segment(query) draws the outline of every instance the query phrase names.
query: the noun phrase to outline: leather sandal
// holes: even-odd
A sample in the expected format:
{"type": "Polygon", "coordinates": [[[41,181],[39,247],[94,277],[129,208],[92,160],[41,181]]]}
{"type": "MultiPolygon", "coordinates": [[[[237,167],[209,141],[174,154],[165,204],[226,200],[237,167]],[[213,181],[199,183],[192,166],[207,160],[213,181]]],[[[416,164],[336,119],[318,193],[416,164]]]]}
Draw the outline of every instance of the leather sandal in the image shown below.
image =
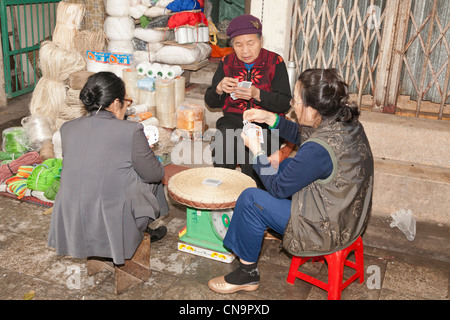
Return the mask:
{"type": "Polygon", "coordinates": [[[233,293],[239,291],[253,291],[257,290],[259,286],[259,282],[240,285],[231,284],[226,282],[223,275],[212,279],[208,282],[208,285],[211,290],[218,293],[227,294],[233,293]]]}

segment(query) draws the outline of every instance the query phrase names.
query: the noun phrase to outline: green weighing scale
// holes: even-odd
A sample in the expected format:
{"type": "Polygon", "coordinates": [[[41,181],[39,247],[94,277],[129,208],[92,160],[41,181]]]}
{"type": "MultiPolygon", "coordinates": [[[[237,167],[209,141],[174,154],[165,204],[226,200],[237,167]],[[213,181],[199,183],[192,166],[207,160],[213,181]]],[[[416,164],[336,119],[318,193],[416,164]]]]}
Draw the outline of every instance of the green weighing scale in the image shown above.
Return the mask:
{"type": "Polygon", "coordinates": [[[187,207],[186,212],[186,225],[179,233],[180,243],[178,243],[178,250],[186,252],[229,263],[234,260],[234,256],[227,248],[223,246],[223,240],[226,234],[233,211],[232,209],[213,211],[196,209],[196,208],[187,207]]]}
{"type": "Polygon", "coordinates": [[[168,192],[174,200],[187,206],[186,211],[186,225],[179,233],[178,250],[219,261],[229,263],[236,257],[222,244],[232,217],[234,205],[241,192],[250,187],[256,187],[254,180],[238,171],[229,169],[208,167],[189,169],[175,174],[168,182],[168,192]]]}

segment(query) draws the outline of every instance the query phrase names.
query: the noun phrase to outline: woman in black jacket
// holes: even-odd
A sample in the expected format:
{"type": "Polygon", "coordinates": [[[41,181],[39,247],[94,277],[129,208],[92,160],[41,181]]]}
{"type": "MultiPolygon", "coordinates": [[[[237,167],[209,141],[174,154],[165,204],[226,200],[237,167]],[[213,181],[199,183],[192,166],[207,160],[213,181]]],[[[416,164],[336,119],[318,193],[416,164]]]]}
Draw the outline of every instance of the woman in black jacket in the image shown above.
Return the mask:
{"type": "MultiPolygon", "coordinates": [[[[289,81],[286,66],[281,56],[262,47],[263,42],[261,21],[252,15],[242,15],[232,20],[227,30],[227,34],[233,46],[234,52],[222,59],[213,77],[211,86],[207,90],[205,94],[205,102],[211,108],[222,108],[224,114],[216,123],[217,132],[212,146],[213,160],[214,166],[235,169],[239,163],[242,172],[255,179],[260,188],[262,184],[251,165],[252,154],[244,147],[240,134],[243,127],[243,114],[246,109],[258,108],[274,112],[282,116],[290,109],[290,103],[291,95],[289,81]],[[247,81],[248,87],[240,86],[247,81]]],[[[269,155],[279,149],[280,141],[276,135],[272,136],[266,125],[261,124],[265,136],[264,145],[265,152],[269,155]]]]}

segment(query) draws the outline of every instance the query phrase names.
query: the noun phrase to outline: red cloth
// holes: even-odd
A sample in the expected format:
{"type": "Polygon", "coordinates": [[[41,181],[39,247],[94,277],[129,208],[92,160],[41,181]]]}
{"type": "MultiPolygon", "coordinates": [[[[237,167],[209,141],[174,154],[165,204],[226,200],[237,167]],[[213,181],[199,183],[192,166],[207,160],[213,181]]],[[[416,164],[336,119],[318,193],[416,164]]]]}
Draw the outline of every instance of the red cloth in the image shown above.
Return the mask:
{"type": "Polygon", "coordinates": [[[206,16],[201,12],[196,13],[190,12],[179,12],[181,13],[177,13],[170,18],[168,22],[168,26],[171,30],[172,29],[185,25],[189,25],[194,26],[200,23],[205,23],[203,24],[208,25],[208,22],[206,16]]]}
{"type": "Polygon", "coordinates": [[[212,51],[211,53],[211,57],[217,58],[219,57],[221,58],[225,56],[234,52],[233,48],[232,47],[228,47],[222,48],[216,45],[211,44],[212,51]]]}

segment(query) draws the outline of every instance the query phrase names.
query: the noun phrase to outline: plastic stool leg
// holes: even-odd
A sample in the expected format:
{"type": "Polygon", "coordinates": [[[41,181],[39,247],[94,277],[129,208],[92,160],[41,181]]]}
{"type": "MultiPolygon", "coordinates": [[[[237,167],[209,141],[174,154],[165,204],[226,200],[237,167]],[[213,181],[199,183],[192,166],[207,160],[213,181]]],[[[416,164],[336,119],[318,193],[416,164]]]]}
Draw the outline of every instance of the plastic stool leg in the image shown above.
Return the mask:
{"type": "Polygon", "coordinates": [[[298,269],[302,261],[302,259],[301,257],[293,256],[291,260],[291,263],[287,279],[287,282],[291,284],[294,284],[296,278],[296,274],[298,271],[298,269]]]}
{"type": "Polygon", "coordinates": [[[359,283],[362,284],[364,281],[364,264],[363,247],[363,243],[361,237],[359,237],[357,241],[356,247],[355,250],[355,258],[356,266],[359,279],[359,283]]]}
{"type": "Polygon", "coordinates": [[[344,263],[343,259],[346,259],[345,251],[340,251],[326,257],[328,265],[328,300],[340,300],[341,296],[341,287],[343,279],[344,263]]]}

